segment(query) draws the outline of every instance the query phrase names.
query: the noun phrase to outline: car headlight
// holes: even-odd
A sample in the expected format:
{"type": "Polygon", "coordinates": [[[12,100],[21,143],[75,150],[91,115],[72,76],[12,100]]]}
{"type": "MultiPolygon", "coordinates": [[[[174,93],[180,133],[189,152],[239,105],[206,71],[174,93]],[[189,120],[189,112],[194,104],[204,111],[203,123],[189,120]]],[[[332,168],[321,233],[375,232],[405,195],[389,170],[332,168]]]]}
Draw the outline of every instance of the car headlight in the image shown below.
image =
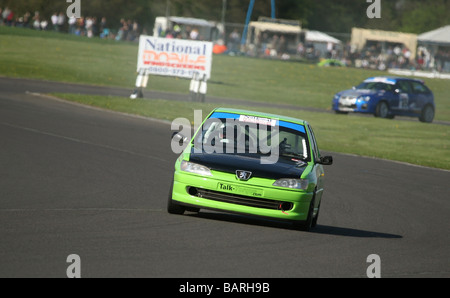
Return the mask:
{"type": "Polygon", "coordinates": [[[283,178],[278,180],[273,183],[273,186],[283,187],[293,189],[301,189],[305,190],[308,188],[309,182],[308,180],[300,179],[287,179],[283,178]]]}
{"type": "Polygon", "coordinates": [[[356,99],[367,102],[370,101],[371,97],[369,96],[360,96],[356,99]]]}
{"type": "Polygon", "coordinates": [[[184,160],[181,163],[180,168],[181,170],[186,172],[193,173],[205,176],[212,176],[210,169],[204,166],[194,163],[184,160]]]}

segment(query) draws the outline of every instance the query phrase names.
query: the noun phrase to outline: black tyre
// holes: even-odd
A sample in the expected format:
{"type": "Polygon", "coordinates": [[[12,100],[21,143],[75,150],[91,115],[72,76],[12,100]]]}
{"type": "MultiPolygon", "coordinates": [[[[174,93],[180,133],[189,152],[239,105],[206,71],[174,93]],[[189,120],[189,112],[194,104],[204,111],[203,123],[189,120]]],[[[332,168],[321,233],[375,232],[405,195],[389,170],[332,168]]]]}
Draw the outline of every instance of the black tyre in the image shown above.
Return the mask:
{"type": "Polygon", "coordinates": [[[320,201],[316,215],[313,219],[311,227],[314,228],[317,226],[317,222],[319,217],[320,207],[321,203],[320,201]]]}
{"type": "Polygon", "coordinates": [[[428,123],[432,123],[434,119],[435,113],[434,109],[431,105],[427,105],[422,111],[420,116],[419,119],[421,122],[428,123]]]}
{"type": "Polygon", "coordinates": [[[376,109],[375,113],[375,117],[377,117],[385,119],[390,118],[392,119],[389,114],[389,107],[386,101],[380,101],[377,106],[376,109]]]}
{"type": "Polygon", "coordinates": [[[173,214],[182,215],[187,210],[182,206],[177,204],[172,200],[173,182],[172,182],[168,196],[168,200],[167,209],[168,213],[173,214]]]}
{"type": "Polygon", "coordinates": [[[186,207],[186,211],[191,212],[197,213],[200,212],[200,208],[192,207],[186,207]]]}
{"type": "Polygon", "coordinates": [[[315,196],[315,194],[310,204],[308,214],[306,221],[297,221],[293,223],[294,229],[304,231],[310,231],[315,225],[313,227],[314,217],[314,216],[315,196]]]}

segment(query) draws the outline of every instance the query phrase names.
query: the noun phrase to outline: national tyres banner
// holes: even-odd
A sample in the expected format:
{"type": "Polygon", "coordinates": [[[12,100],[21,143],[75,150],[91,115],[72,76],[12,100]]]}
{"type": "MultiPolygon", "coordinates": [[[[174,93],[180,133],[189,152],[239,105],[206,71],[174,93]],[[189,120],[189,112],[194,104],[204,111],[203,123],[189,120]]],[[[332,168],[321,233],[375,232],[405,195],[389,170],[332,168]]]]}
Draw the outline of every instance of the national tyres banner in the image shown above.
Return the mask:
{"type": "Polygon", "coordinates": [[[178,39],[173,39],[145,36],[141,36],[139,44],[138,63],[138,72],[143,69],[147,70],[149,74],[187,78],[192,78],[195,72],[206,75],[206,79],[209,79],[211,75],[212,57],[213,44],[209,42],[198,41],[178,39]]]}

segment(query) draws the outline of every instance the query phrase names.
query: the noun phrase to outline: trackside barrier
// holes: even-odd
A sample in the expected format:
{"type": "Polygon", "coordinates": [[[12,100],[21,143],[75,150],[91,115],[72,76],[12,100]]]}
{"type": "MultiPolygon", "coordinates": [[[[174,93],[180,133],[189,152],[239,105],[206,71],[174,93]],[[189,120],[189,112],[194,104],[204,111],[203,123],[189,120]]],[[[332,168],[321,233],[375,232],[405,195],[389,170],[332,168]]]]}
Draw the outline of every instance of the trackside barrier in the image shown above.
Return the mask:
{"type": "Polygon", "coordinates": [[[131,99],[142,98],[143,98],[143,89],[145,89],[147,87],[149,78],[149,73],[148,71],[144,69],[140,69],[136,80],[136,87],[133,92],[130,96],[131,99]]]}

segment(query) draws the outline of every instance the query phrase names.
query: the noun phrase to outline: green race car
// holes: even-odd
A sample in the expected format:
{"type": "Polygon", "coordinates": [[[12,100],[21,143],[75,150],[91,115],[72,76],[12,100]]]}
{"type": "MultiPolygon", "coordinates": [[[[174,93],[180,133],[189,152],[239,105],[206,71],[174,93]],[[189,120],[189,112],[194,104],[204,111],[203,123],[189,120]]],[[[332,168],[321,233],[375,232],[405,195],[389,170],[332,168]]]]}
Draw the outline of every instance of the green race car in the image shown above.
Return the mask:
{"type": "Polygon", "coordinates": [[[186,147],[175,163],[175,173],[168,200],[168,212],[172,214],[182,214],[186,211],[198,212],[201,208],[226,212],[259,216],[293,223],[296,228],[306,231],[317,224],[324,186],[324,172],[323,165],[331,165],[333,161],[331,156],[321,157],[312,128],[306,121],[282,116],[242,110],[218,108],[209,114],[188,144],[187,138],[179,133],[174,133],[172,141],[181,144],[185,142],[186,147]]]}

